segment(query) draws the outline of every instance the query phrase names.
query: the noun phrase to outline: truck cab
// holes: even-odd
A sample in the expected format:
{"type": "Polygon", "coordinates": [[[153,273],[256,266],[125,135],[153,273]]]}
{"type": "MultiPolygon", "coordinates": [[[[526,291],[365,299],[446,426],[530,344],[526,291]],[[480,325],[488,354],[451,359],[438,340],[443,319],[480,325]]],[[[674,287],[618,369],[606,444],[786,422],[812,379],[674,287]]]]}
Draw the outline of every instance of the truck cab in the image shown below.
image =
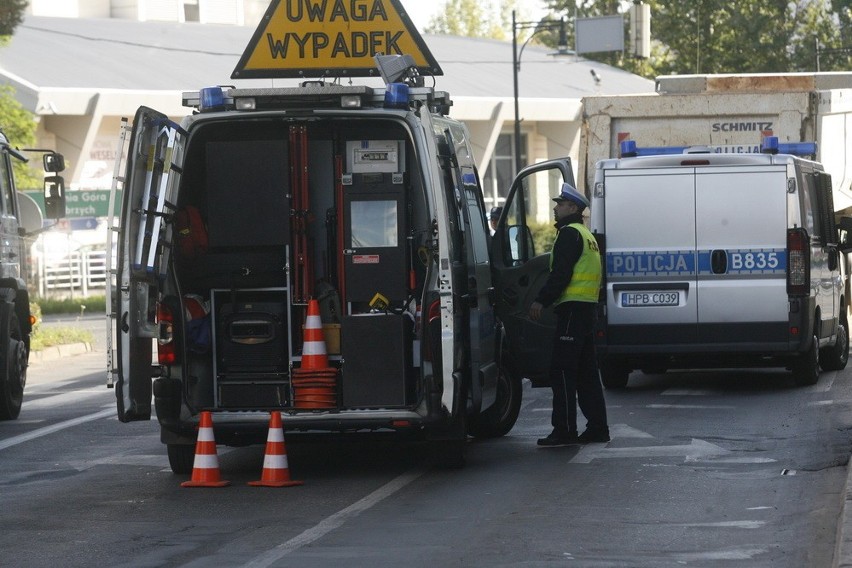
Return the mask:
{"type": "Polygon", "coordinates": [[[13,148],[5,134],[0,130],[0,420],[10,420],[18,418],[21,411],[30,351],[30,336],[35,320],[30,311],[27,283],[29,252],[32,236],[42,231],[42,213],[33,199],[17,190],[13,168],[14,161],[26,162],[30,159],[24,153],[38,153],[43,157],[45,202],[47,215],[55,220],[64,216],[64,179],[58,174],[64,170],[64,159],[62,155],[50,150],[34,149],[20,150],[13,148]]]}
{"type": "Polygon", "coordinates": [[[606,266],[597,337],[602,379],[608,388],[624,388],[633,369],[656,374],[674,368],[735,367],[789,367],[796,385],[816,384],[821,370],[842,370],[848,361],[848,301],[842,253],[848,245],[841,245],[835,220],[830,177],[821,164],[806,158],[817,153],[814,143],[779,143],[776,137],[766,137],[760,154],[728,154],[709,147],[643,148],[629,140],[622,143],[622,157],[597,162],[591,209],[591,227],[602,243],[606,266]]]}
{"type": "MultiPolygon", "coordinates": [[[[110,301],[112,320],[109,381],[115,387],[120,421],[149,420],[153,401],[173,472],[190,472],[200,411],[212,411],[217,444],[263,443],[270,411],[280,411],[287,432],[390,430],[421,435],[449,464],[462,462],[466,436],[491,437],[506,435],[517,419],[529,361],[512,350],[514,332],[497,287],[503,266],[490,260],[498,242],[489,233],[479,174],[465,125],[447,116],[452,104],[449,94],[413,84],[391,83],[384,88],[308,82],[300,86],[263,89],[209,88],[184,94],[184,104],[193,111],[178,123],[150,108],[140,108],[132,122],[117,233],[117,259],[110,301]],[[316,348],[307,333],[314,305],[319,312],[327,366],[305,380],[305,363],[316,348]]],[[[568,159],[528,168],[515,184],[535,186],[540,172],[549,170],[551,183],[574,182],[568,159]]]]}

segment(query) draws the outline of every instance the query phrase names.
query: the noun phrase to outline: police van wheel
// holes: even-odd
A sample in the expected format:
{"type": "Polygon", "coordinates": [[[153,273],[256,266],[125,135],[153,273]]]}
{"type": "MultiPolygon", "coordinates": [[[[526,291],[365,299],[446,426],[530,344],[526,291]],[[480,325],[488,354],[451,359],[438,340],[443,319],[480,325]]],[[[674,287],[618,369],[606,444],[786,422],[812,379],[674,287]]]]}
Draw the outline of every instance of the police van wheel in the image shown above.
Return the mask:
{"type": "Polygon", "coordinates": [[[814,334],[811,345],[807,352],[802,353],[800,357],[796,359],[792,366],[793,378],[796,385],[801,386],[813,385],[817,383],[819,378],[820,368],[818,342],[818,338],[814,334]]]}
{"type": "Polygon", "coordinates": [[[194,457],[195,449],[194,445],[180,444],[168,444],[167,449],[169,464],[174,474],[184,475],[192,473],[194,462],[194,457]]]}
{"type": "Polygon", "coordinates": [[[630,371],[626,366],[617,362],[606,359],[600,361],[599,367],[602,383],[608,389],[622,389],[626,387],[629,379],[630,371]]]}
{"type": "Polygon", "coordinates": [[[835,344],[820,350],[819,356],[820,366],[827,371],[835,371],[844,369],[848,363],[849,349],[849,339],[848,322],[844,316],[839,323],[837,333],[835,344]]]}
{"type": "Polygon", "coordinates": [[[477,438],[495,438],[503,436],[511,430],[517,420],[521,407],[523,386],[521,378],[516,375],[511,367],[505,361],[500,363],[498,371],[496,400],[493,406],[477,416],[472,418],[469,425],[469,433],[477,438]]]}

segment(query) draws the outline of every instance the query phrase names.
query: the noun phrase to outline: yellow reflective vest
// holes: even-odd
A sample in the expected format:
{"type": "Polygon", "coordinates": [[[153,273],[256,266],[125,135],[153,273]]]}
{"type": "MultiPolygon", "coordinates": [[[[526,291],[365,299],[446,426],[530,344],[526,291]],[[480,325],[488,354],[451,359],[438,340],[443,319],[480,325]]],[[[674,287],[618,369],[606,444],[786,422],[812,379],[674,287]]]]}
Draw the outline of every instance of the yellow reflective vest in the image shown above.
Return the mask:
{"type": "MultiPolygon", "coordinates": [[[[554,305],[569,301],[594,302],[598,301],[602,276],[600,251],[597,242],[591,232],[582,223],[571,223],[567,226],[577,229],[583,240],[583,251],[573,268],[571,281],[554,303],[554,305]]],[[[552,269],[554,258],[551,250],[550,266],[552,269]]]]}

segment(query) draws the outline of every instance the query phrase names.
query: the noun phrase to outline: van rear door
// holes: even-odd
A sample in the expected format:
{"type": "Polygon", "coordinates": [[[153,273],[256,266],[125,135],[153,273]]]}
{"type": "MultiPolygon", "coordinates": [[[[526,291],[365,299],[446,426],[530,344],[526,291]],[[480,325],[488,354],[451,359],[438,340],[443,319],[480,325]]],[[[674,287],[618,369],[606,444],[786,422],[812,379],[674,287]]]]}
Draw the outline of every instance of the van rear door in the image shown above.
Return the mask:
{"type": "Polygon", "coordinates": [[[782,342],[787,341],[786,246],[787,208],[787,183],[786,166],[760,166],[696,168],[696,238],[698,262],[698,341],[704,344],[782,342]]]}
{"type": "Polygon", "coordinates": [[[117,252],[116,281],[118,298],[109,304],[119,309],[114,320],[117,352],[117,377],[115,383],[119,419],[124,422],[150,419],[152,390],[152,355],[153,339],[157,337],[156,313],[160,287],[166,275],[169,259],[172,223],[166,221],[174,212],[173,200],[170,195],[179,180],[183,130],[162,113],[141,106],[135,116],[128,152],[127,165],[121,205],[120,234],[117,252]]]}
{"type": "Polygon", "coordinates": [[[696,267],[696,199],[693,168],[629,168],[604,170],[606,246],[606,299],[608,323],[608,343],[623,345],[694,343],[697,339],[698,305],[696,267]]]}

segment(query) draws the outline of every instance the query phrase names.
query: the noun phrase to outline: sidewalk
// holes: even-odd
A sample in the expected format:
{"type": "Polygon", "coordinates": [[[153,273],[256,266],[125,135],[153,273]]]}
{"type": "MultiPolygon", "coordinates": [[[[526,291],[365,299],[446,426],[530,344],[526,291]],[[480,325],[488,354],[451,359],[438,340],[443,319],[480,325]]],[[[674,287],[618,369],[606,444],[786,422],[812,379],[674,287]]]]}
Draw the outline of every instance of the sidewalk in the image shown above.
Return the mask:
{"type": "Polygon", "coordinates": [[[77,355],[93,351],[92,344],[88,343],[74,343],[48,347],[39,351],[31,351],[29,360],[30,366],[41,362],[48,361],[57,360],[65,357],[77,355]]]}
{"type": "Polygon", "coordinates": [[[842,493],[844,500],[841,508],[841,512],[837,530],[836,549],[834,564],[835,567],[852,567],[852,457],[847,464],[847,475],[845,487],[842,493]]]}

